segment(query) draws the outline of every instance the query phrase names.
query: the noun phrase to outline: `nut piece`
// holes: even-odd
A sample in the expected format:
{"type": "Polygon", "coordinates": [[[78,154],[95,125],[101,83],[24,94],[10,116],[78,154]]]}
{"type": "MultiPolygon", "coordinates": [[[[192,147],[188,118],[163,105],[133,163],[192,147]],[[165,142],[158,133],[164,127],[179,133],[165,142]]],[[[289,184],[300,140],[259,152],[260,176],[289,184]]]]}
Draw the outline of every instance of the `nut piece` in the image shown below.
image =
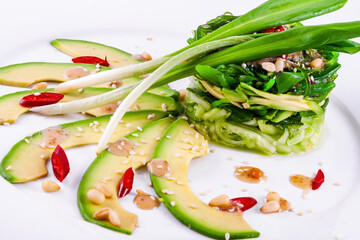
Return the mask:
{"type": "Polygon", "coordinates": [[[279,202],[280,200],[280,195],[276,192],[269,192],[266,197],[266,200],[269,201],[275,201],[279,202]]]}
{"type": "Polygon", "coordinates": [[[95,204],[100,204],[104,202],[105,201],[105,197],[103,193],[98,190],[94,189],[90,189],[87,193],[87,196],[90,201],[95,204]]]}
{"type": "Polygon", "coordinates": [[[187,90],[185,89],[181,89],[179,90],[180,96],[180,101],[183,102],[185,101],[186,93],[187,95],[187,90]]]}
{"type": "Polygon", "coordinates": [[[220,195],[214,198],[209,202],[209,206],[214,207],[216,207],[220,208],[225,209],[232,207],[232,205],[228,196],[223,194],[224,195],[220,195]]]}
{"type": "Polygon", "coordinates": [[[98,183],[96,186],[96,189],[102,193],[103,193],[106,198],[111,198],[113,194],[111,190],[106,184],[102,183],[98,183]]]}
{"type": "Polygon", "coordinates": [[[316,58],[318,59],[313,59],[315,60],[311,61],[310,65],[311,67],[316,69],[320,69],[323,65],[324,64],[322,59],[320,58],[316,58]]]}
{"type": "Polygon", "coordinates": [[[46,82],[38,82],[40,83],[37,83],[31,88],[35,90],[42,89],[46,89],[48,85],[46,82]]]}
{"type": "Polygon", "coordinates": [[[65,79],[67,79],[71,80],[83,77],[89,75],[89,71],[85,68],[80,66],[75,66],[77,67],[70,68],[64,71],[63,75],[65,79]]]}
{"type": "Polygon", "coordinates": [[[263,62],[262,64],[262,68],[267,71],[270,72],[275,72],[276,68],[274,63],[270,62],[263,62]]]}
{"type": "Polygon", "coordinates": [[[60,190],[60,186],[55,182],[51,180],[47,179],[42,182],[42,189],[46,192],[54,192],[60,190]]]}
{"type": "Polygon", "coordinates": [[[278,58],[276,62],[275,63],[275,70],[276,72],[280,72],[284,70],[284,62],[282,58],[278,58]]]}
{"type": "Polygon", "coordinates": [[[116,227],[120,227],[121,226],[120,219],[116,211],[112,210],[110,210],[109,215],[109,219],[110,223],[116,227]]]}
{"type": "Polygon", "coordinates": [[[260,211],[263,213],[274,213],[279,211],[280,209],[280,205],[278,201],[270,201],[266,202],[261,208],[260,211]]]}
{"type": "Polygon", "coordinates": [[[101,209],[94,213],[93,218],[93,219],[98,220],[107,220],[109,218],[109,214],[111,209],[109,208],[104,208],[102,209],[101,209]]]}

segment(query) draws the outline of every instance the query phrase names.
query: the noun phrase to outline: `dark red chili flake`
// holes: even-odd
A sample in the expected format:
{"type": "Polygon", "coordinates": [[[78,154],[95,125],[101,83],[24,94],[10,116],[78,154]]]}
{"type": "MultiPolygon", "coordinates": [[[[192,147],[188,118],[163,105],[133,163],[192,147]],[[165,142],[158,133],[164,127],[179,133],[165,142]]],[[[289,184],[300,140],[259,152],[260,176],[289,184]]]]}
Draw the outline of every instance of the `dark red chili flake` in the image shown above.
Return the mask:
{"type": "Polygon", "coordinates": [[[230,199],[231,202],[234,207],[243,212],[251,208],[257,204],[257,200],[251,197],[240,197],[238,198],[230,199]]]}
{"type": "Polygon", "coordinates": [[[81,56],[79,57],[74,58],[71,60],[75,63],[79,63],[94,64],[94,65],[98,64],[102,66],[109,67],[109,61],[108,63],[107,58],[106,56],[104,61],[103,59],[93,56],[81,56]]]}
{"type": "Polygon", "coordinates": [[[276,32],[281,32],[285,30],[286,29],[282,26],[280,26],[276,28],[275,31],[276,32]]]}
{"type": "Polygon", "coordinates": [[[19,104],[24,107],[32,107],[48,105],[56,103],[60,101],[64,96],[64,95],[59,93],[45,92],[39,92],[23,97],[19,102],[19,104]]]}
{"type": "Polygon", "coordinates": [[[323,171],[320,169],[319,169],[315,177],[312,182],[312,190],[316,190],[324,183],[325,179],[323,171]]]}
{"type": "Polygon", "coordinates": [[[123,176],[120,181],[118,192],[118,197],[121,198],[127,195],[131,191],[133,184],[134,175],[135,173],[133,168],[131,167],[126,170],[123,176]]]}
{"type": "Polygon", "coordinates": [[[58,145],[52,154],[51,159],[52,166],[55,177],[61,182],[62,182],[65,177],[66,177],[70,170],[68,159],[66,155],[64,150],[62,149],[60,145],[58,145]]]}
{"type": "Polygon", "coordinates": [[[276,27],[275,29],[275,27],[267,29],[264,31],[267,33],[271,33],[275,32],[276,27]]]}

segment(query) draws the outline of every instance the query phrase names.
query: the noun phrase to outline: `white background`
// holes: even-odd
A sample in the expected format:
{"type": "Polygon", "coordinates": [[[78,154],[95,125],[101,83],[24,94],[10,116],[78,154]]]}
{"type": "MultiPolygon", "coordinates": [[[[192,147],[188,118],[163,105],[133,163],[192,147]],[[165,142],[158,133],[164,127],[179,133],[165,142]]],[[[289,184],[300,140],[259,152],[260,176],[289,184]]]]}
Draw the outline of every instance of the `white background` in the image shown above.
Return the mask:
{"type": "MultiPolygon", "coordinates": [[[[258,0],[246,1],[240,0],[202,1],[167,1],[163,0],[147,1],[134,0],[130,1],[96,1],[92,0],[82,1],[47,1],[43,0],[21,1],[2,1],[0,17],[1,34],[0,41],[0,66],[25,61],[61,61],[69,58],[59,54],[53,56],[48,43],[55,38],[67,37],[82,38],[91,37],[109,42],[119,47],[124,40],[136,36],[157,36],[152,44],[141,39],[138,46],[134,43],[125,43],[125,51],[148,50],[155,56],[168,53],[186,44],[186,39],[191,36],[191,30],[210,19],[227,11],[239,15],[263,2],[258,0]],[[122,32],[127,36],[121,39],[122,32]]],[[[75,198],[54,195],[61,199],[56,201],[43,194],[36,197],[40,182],[32,185],[32,189],[28,190],[23,186],[12,186],[0,178],[0,240],[17,239],[98,239],[122,239],[126,236],[105,230],[81,220],[76,209],[76,203],[71,203],[75,198]]],[[[333,119],[329,121],[329,126],[338,128],[339,134],[344,133],[341,139],[336,139],[331,128],[329,135],[333,138],[324,143],[333,148],[330,153],[316,152],[303,158],[316,169],[317,160],[325,161],[335,155],[341,164],[329,164],[329,172],[335,173],[338,166],[345,166],[340,173],[345,176],[349,172],[349,178],[344,177],[345,182],[350,183],[360,179],[354,177],[358,168],[356,146],[358,146],[358,122],[353,119],[349,120],[350,125],[342,131],[343,125],[348,123],[346,118],[360,119],[359,97],[360,79],[358,71],[360,64],[360,53],[356,56],[342,55],[343,66],[339,73],[336,88],[333,92],[335,100],[329,111],[333,119]],[[355,149],[353,153],[343,152],[347,149],[355,149]],[[352,113],[346,112],[347,107],[352,113]],[[346,134],[350,134],[348,139],[346,134]]],[[[357,239],[360,232],[356,223],[360,208],[356,201],[360,200],[359,190],[354,188],[355,194],[347,194],[353,185],[350,185],[336,197],[336,191],[322,192],[329,200],[334,197],[334,201],[323,210],[330,214],[307,218],[304,230],[299,225],[286,230],[275,239],[334,239],[335,235],[342,239],[357,239]],[[325,231],[329,233],[318,238],[316,234],[325,231]],[[301,232],[313,232],[305,237],[301,237],[301,232]],[[348,198],[349,202],[342,204],[342,197],[348,198]],[[322,224],[322,228],[310,227],[322,224]]],[[[53,124],[69,121],[73,117],[68,117],[52,120],[35,116],[23,116],[19,124],[6,128],[0,125],[0,157],[3,157],[11,146],[27,134],[53,124]],[[48,121],[41,123],[35,122],[40,119],[48,121]],[[25,121],[33,118],[34,122],[25,121]]],[[[349,0],[348,4],[337,12],[304,22],[308,24],[318,24],[331,22],[359,20],[360,1],[349,0]]],[[[159,219],[164,229],[168,228],[174,239],[197,239],[202,237],[184,228],[170,216],[166,215],[159,219]]],[[[269,226],[259,226],[256,219],[259,215],[249,213],[250,223],[263,234],[262,239],[272,239],[276,229],[272,231],[266,228],[273,228],[272,220],[282,222],[288,217],[291,221],[294,216],[288,216],[263,219],[269,226]]],[[[295,161],[304,159],[293,157],[290,163],[282,161],[274,163],[278,169],[291,168],[295,171],[304,167],[295,161]]],[[[125,239],[166,239],[157,236],[165,236],[154,232],[149,235],[136,235],[125,239]]],[[[62,191],[75,191],[77,179],[64,184],[62,191]]],[[[241,160],[258,158],[249,154],[226,150],[226,154],[240,154],[241,160]]],[[[0,95],[20,90],[17,88],[0,86],[0,95]]],[[[148,219],[157,219],[156,214],[167,214],[164,208],[151,215],[146,212],[148,219]]],[[[271,168],[262,157],[258,163],[265,168],[271,168]]],[[[213,161],[225,155],[213,155],[209,161],[213,161]]],[[[191,172],[189,176],[197,179],[199,174],[191,172]]],[[[321,206],[322,203],[314,199],[315,205],[321,206]]],[[[74,152],[73,156],[81,156],[81,152],[74,152]]],[[[194,183],[193,189],[202,189],[194,183]]],[[[141,228],[151,228],[139,224],[141,228]]],[[[202,169],[195,164],[193,168],[202,169]]]]}

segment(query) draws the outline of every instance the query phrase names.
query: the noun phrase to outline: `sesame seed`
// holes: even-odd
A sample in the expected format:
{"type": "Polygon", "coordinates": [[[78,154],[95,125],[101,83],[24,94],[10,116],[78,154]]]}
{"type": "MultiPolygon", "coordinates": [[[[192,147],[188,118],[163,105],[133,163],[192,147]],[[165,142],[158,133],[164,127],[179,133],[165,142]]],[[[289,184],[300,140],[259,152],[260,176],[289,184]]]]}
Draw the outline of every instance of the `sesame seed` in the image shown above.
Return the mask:
{"type": "Polygon", "coordinates": [[[160,137],[158,137],[154,140],[159,141],[160,139],[160,137]]]}
{"type": "Polygon", "coordinates": [[[11,124],[8,122],[3,122],[4,127],[5,126],[9,126],[11,124]]]}
{"type": "Polygon", "coordinates": [[[190,124],[190,127],[193,128],[194,128],[194,124],[190,124]]]}
{"type": "Polygon", "coordinates": [[[177,181],[177,184],[180,185],[184,185],[184,183],[180,181],[177,181]]]}
{"type": "Polygon", "coordinates": [[[75,137],[79,137],[83,136],[79,133],[73,135],[77,136],[75,137]]]}
{"type": "Polygon", "coordinates": [[[153,114],[149,114],[147,117],[147,119],[153,119],[155,116],[154,112],[153,114]]]}
{"type": "Polygon", "coordinates": [[[230,238],[230,234],[227,232],[225,235],[225,240],[229,240],[230,238]]]}
{"type": "Polygon", "coordinates": [[[187,150],[189,150],[193,147],[190,145],[185,145],[187,146],[182,146],[182,149],[187,150]]]}
{"type": "Polygon", "coordinates": [[[79,127],[77,127],[77,131],[82,132],[83,132],[83,128],[79,127]]]}
{"type": "Polygon", "coordinates": [[[231,156],[230,156],[226,159],[233,161],[235,159],[231,156]]]}
{"type": "Polygon", "coordinates": [[[164,91],[158,92],[162,95],[165,95],[167,93],[164,91]]]}
{"type": "Polygon", "coordinates": [[[196,140],[197,139],[200,137],[199,133],[196,133],[195,136],[196,140]]]}
{"type": "Polygon", "coordinates": [[[34,96],[40,96],[41,94],[41,92],[36,92],[35,91],[34,96]]]}
{"type": "Polygon", "coordinates": [[[148,183],[148,186],[152,186],[152,182],[150,180],[148,183]]]}
{"type": "Polygon", "coordinates": [[[243,188],[242,190],[243,192],[247,192],[249,190],[247,188],[243,188]]]}
{"type": "Polygon", "coordinates": [[[117,145],[117,149],[121,151],[122,150],[123,150],[122,146],[121,145],[117,145]]]}
{"type": "Polygon", "coordinates": [[[145,139],[141,139],[140,142],[144,144],[148,143],[147,142],[145,139]]]}
{"type": "Polygon", "coordinates": [[[168,115],[168,116],[173,119],[175,117],[171,114],[168,115]]]}
{"type": "Polygon", "coordinates": [[[305,215],[304,214],[304,212],[300,212],[296,215],[301,216],[305,215]]]}
{"type": "Polygon", "coordinates": [[[171,136],[167,135],[166,138],[171,139],[171,136]]]}
{"type": "Polygon", "coordinates": [[[335,182],[334,185],[336,186],[340,186],[342,184],[339,182],[335,182]]]}
{"type": "Polygon", "coordinates": [[[167,194],[170,195],[174,194],[174,191],[167,191],[167,194]]]}
{"type": "Polygon", "coordinates": [[[46,143],[42,142],[40,145],[41,148],[45,148],[46,147],[46,143]]]}
{"type": "Polygon", "coordinates": [[[319,164],[318,162],[319,166],[323,166],[324,164],[324,162],[319,162],[319,164]]]}
{"type": "Polygon", "coordinates": [[[137,126],[137,129],[141,132],[144,130],[139,126],[137,126]]]}
{"type": "Polygon", "coordinates": [[[123,170],[119,169],[121,170],[116,170],[115,173],[120,174],[124,173],[123,172],[123,170]]]}
{"type": "Polygon", "coordinates": [[[129,160],[125,160],[121,163],[124,164],[128,164],[129,162],[129,160]]]}
{"type": "Polygon", "coordinates": [[[12,167],[10,164],[5,170],[10,170],[12,167]]]}
{"type": "Polygon", "coordinates": [[[77,90],[79,91],[77,92],[81,93],[85,90],[82,88],[81,88],[77,90]]]}
{"type": "Polygon", "coordinates": [[[25,138],[24,140],[27,144],[31,144],[30,143],[29,139],[25,138]]]}
{"type": "Polygon", "coordinates": [[[125,122],[122,120],[120,120],[119,123],[123,124],[125,122]]]}
{"type": "Polygon", "coordinates": [[[93,127],[94,125],[94,123],[92,121],[89,125],[89,127],[93,127]]]}
{"type": "Polygon", "coordinates": [[[164,166],[160,165],[155,166],[160,169],[163,168],[163,167],[164,166]]]}
{"type": "Polygon", "coordinates": [[[83,111],[80,113],[83,115],[87,114],[83,111]]]}
{"type": "Polygon", "coordinates": [[[129,128],[133,125],[131,123],[127,123],[125,126],[127,128],[129,128]]]}
{"type": "Polygon", "coordinates": [[[195,209],[197,208],[197,206],[193,204],[190,204],[189,207],[195,209]]]}
{"type": "Polygon", "coordinates": [[[132,150],[132,151],[129,152],[130,155],[135,155],[136,153],[136,152],[132,150]]]}
{"type": "Polygon", "coordinates": [[[120,144],[121,146],[125,146],[125,142],[123,141],[121,141],[120,144]]]}
{"type": "Polygon", "coordinates": [[[180,154],[175,154],[175,157],[180,157],[182,155],[180,154]]]}
{"type": "Polygon", "coordinates": [[[184,131],[185,134],[190,135],[190,132],[188,131],[184,131]]]}
{"type": "Polygon", "coordinates": [[[187,121],[188,119],[188,117],[186,116],[182,116],[182,120],[183,119],[187,121]]]}
{"type": "Polygon", "coordinates": [[[144,156],[145,155],[144,151],[141,151],[139,154],[140,156],[144,156]]]}
{"type": "Polygon", "coordinates": [[[135,137],[139,137],[139,134],[135,133],[133,133],[132,136],[135,137]]]}
{"type": "Polygon", "coordinates": [[[199,146],[195,145],[197,146],[192,147],[192,151],[195,151],[199,149],[199,146]]]}
{"type": "Polygon", "coordinates": [[[166,112],[167,111],[167,107],[165,103],[163,103],[161,104],[162,110],[166,112]]]}
{"type": "Polygon", "coordinates": [[[177,204],[173,201],[169,203],[171,204],[170,205],[173,207],[177,204]]]}
{"type": "Polygon", "coordinates": [[[97,121],[92,122],[95,124],[93,125],[99,125],[99,122],[97,121]]]}
{"type": "Polygon", "coordinates": [[[40,156],[41,159],[44,159],[45,157],[44,153],[43,155],[42,153],[40,156]]]}
{"type": "Polygon", "coordinates": [[[168,189],[164,189],[163,188],[162,193],[167,193],[168,191],[168,189]]]}
{"type": "Polygon", "coordinates": [[[99,129],[95,128],[93,128],[94,133],[95,132],[99,132],[99,129]]]}

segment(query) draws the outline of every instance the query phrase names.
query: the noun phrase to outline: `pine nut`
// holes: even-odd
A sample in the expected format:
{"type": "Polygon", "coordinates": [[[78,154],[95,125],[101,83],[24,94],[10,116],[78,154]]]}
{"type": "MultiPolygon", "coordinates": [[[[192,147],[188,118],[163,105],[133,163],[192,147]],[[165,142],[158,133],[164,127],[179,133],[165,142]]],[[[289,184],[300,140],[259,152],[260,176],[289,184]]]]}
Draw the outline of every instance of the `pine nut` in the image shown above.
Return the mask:
{"type": "Polygon", "coordinates": [[[42,189],[46,192],[54,192],[60,190],[60,186],[58,184],[51,180],[47,179],[42,182],[42,189]]]}
{"type": "Polygon", "coordinates": [[[276,68],[274,63],[270,62],[263,62],[262,64],[262,68],[267,71],[270,72],[275,72],[276,68]]]}
{"type": "Polygon", "coordinates": [[[260,211],[263,213],[271,213],[278,212],[280,209],[280,205],[278,201],[270,201],[266,202],[261,208],[260,211]]]}
{"type": "Polygon", "coordinates": [[[117,213],[118,212],[116,212],[112,210],[110,210],[109,215],[109,220],[111,224],[117,227],[120,227],[121,226],[120,219],[117,213]]]}
{"type": "Polygon", "coordinates": [[[184,89],[180,89],[179,91],[180,95],[180,101],[183,102],[184,102],[187,92],[188,91],[184,89]]]}
{"type": "Polygon", "coordinates": [[[284,62],[282,58],[278,58],[276,62],[275,63],[275,71],[278,72],[282,72],[284,69],[284,62]]]}
{"type": "Polygon", "coordinates": [[[100,204],[104,202],[105,201],[105,197],[103,193],[98,190],[94,189],[90,189],[87,193],[87,196],[90,201],[95,204],[100,204]]]}
{"type": "Polygon", "coordinates": [[[40,82],[36,84],[31,88],[35,90],[42,89],[46,89],[48,85],[46,82],[40,82]]]}
{"type": "Polygon", "coordinates": [[[102,209],[101,209],[94,213],[93,218],[93,219],[98,220],[107,220],[109,218],[109,214],[111,209],[109,208],[104,208],[102,209]]]}
{"type": "Polygon", "coordinates": [[[209,206],[214,207],[225,208],[225,209],[229,207],[231,207],[231,205],[232,205],[228,196],[226,195],[220,195],[214,198],[209,202],[209,206]]]}
{"type": "Polygon", "coordinates": [[[266,197],[266,200],[269,201],[275,201],[279,202],[280,200],[280,195],[276,192],[269,192],[266,197]]]}
{"type": "Polygon", "coordinates": [[[102,183],[98,183],[96,186],[96,189],[100,191],[102,193],[103,193],[106,198],[111,198],[113,194],[111,190],[106,184],[102,183]]]}
{"type": "Polygon", "coordinates": [[[312,68],[319,69],[323,66],[323,60],[320,58],[316,58],[318,59],[313,59],[315,60],[311,61],[310,65],[312,68]]]}

